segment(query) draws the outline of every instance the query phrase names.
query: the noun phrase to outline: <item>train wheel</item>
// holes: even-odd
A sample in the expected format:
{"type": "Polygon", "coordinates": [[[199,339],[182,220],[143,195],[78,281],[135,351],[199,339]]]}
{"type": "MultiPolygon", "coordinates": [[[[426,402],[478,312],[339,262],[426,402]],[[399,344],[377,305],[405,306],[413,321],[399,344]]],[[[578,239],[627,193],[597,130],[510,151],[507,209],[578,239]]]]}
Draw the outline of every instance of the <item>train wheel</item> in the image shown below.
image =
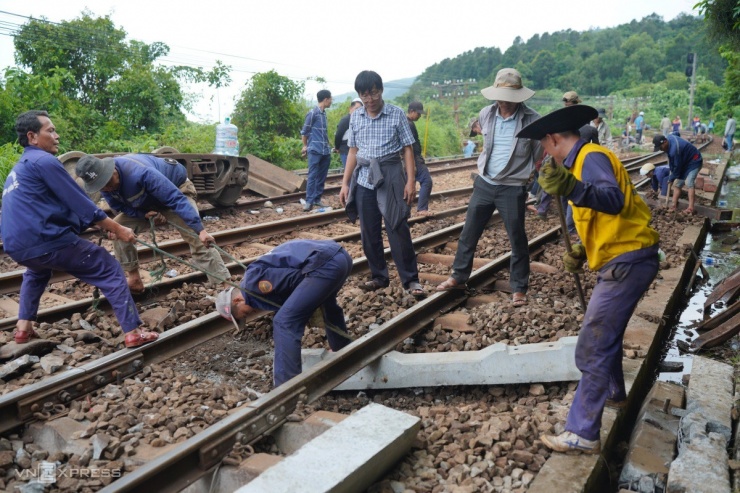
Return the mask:
{"type": "Polygon", "coordinates": [[[224,188],[221,192],[218,197],[208,199],[208,202],[215,206],[226,207],[233,206],[237,201],[240,197],[243,189],[243,187],[236,185],[229,185],[224,188]]]}

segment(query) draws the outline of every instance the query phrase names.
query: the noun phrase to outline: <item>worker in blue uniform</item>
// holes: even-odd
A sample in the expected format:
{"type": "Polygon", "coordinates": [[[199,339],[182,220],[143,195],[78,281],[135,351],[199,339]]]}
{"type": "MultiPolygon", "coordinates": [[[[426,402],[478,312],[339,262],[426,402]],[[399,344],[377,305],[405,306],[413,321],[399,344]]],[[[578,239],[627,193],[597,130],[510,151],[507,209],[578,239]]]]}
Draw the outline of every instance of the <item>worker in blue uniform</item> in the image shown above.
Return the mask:
{"type": "Polygon", "coordinates": [[[582,375],[569,412],[564,433],[557,436],[544,435],[540,438],[547,447],[560,452],[577,451],[594,454],[599,452],[601,419],[605,405],[622,406],[626,399],[622,362],[622,341],[628,322],[637,304],[656,276],[659,264],[658,248],[659,234],[649,226],[651,218],[650,210],[637,193],[624,166],[611,151],[601,146],[581,139],[577,129],[597,117],[596,109],[582,104],[556,110],[522,129],[516,137],[540,140],[544,150],[555,160],[541,166],[539,184],[547,193],[567,198],[572,207],[575,226],[583,244],[576,244],[563,258],[564,268],[570,272],[580,272],[586,259],[591,270],[598,271],[597,280],[585,313],[576,348],[576,364],[582,375]]]}
{"type": "Polygon", "coordinates": [[[330,329],[335,328],[346,334],[346,327],[343,310],[336,302],[338,292],[351,272],[353,263],[351,257],[343,247],[334,241],[294,240],[278,246],[249,265],[238,289],[232,287],[223,291],[217,296],[216,307],[219,314],[232,321],[239,330],[239,321],[255,310],[264,310],[276,312],[273,318],[273,333],[275,350],[274,365],[274,385],[278,386],[297,375],[301,372],[301,341],[306,324],[317,309],[321,309],[325,327],[327,322],[333,326],[326,330],[328,344],[333,351],[337,351],[348,345],[351,340],[330,329]]]}
{"type": "Polygon", "coordinates": [[[125,275],[120,265],[106,249],[78,236],[83,231],[94,224],[108,233],[109,238],[131,243],[136,239],[132,230],[113,221],[88,198],[55,156],[59,148],[59,136],[46,111],[31,110],[22,114],[17,118],[15,127],[23,153],[6,179],[3,192],[1,229],[5,252],[18,263],[26,267],[21,286],[18,319],[14,336],[15,342],[21,344],[40,336],[34,331],[33,322],[36,318],[41,297],[50,279],[53,270],[65,272],[99,288],[111,305],[125,335],[124,342],[127,347],[135,347],[156,340],[158,334],[141,330],[142,323],[126,283],[125,275]]]}
{"type": "MultiPolygon", "coordinates": [[[[207,273],[210,282],[218,283],[230,278],[230,274],[218,252],[208,246],[215,243],[214,239],[204,228],[197,209],[195,187],[187,177],[187,169],[174,159],[165,159],[145,154],[133,154],[118,157],[100,158],[89,155],[84,156],[77,162],[76,173],[85,183],[85,190],[89,193],[101,192],[102,196],[113,210],[121,212],[113,220],[137,232],[150,226],[148,219],[153,218],[156,225],[163,225],[170,222],[181,228],[193,230],[196,235],[180,230],[183,240],[189,245],[194,265],[207,273]]],[[[128,286],[133,293],[141,293],[145,289],[139,271],[138,253],[134,244],[117,241],[113,243],[115,255],[128,275],[128,286]]]]}
{"type": "Polygon", "coordinates": [[[703,165],[703,158],[700,152],[694,145],[682,138],[672,135],[665,136],[657,135],[653,138],[654,152],[663,151],[667,154],[670,171],[668,182],[673,184],[672,210],[676,210],[683,187],[686,186],[688,197],[688,207],[683,212],[689,214],[694,214],[695,188],[695,180],[703,165]]]}
{"type": "Polygon", "coordinates": [[[640,175],[648,178],[652,181],[650,182],[652,190],[656,195],[659,191],[659,195],[663,197],[667,196],[668,190],[668,179],[670,175],[670,170],[668,165],[664,165],[656,167],[652,163],[647,163],[640,168],[640,175]]]}

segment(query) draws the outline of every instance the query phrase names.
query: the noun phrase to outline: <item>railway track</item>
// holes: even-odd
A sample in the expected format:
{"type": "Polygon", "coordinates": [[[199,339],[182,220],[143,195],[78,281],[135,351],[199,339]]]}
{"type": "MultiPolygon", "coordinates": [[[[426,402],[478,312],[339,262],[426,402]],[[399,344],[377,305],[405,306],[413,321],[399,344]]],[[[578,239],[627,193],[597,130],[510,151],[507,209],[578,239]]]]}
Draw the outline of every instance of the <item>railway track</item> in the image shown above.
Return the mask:
{"type": "MultiPolygon", "coordinates": [[[[295,379],[236,410],[228,417],[190,438],[179,447],[168,452],[112,483],[102,491],[175,491],[211,470],[237,445],[251,443],[278,426],[293,412],[300,401],[311,403],[318,401],[346,377],[405,341],[412,336],[434,328],[434,321],[439,315],[459,308],[471,293],[496,284],[497,278],[508,265],[508,256],[503,252],[476,272],[468,284],[472,291],[456,291],[435,293],[426,300],[400,312],[371,332],[366,326],[355,334],[360,336],[356,342],[334,357],[305,372],[295,379]]],[[[154,367],[209,339],[225,334],[233,328],[216,314],[210,313],[165,332],[157,343],[141,348],[114,353],[47,380],[0,397],[0,426],[2,430],[9,430],[44,415],[46,409],[62,409],[75,399],[112,383],[119,383],[145,368],[154,367]]],[[[440,249],[454,241],[463,224],[458,223],[414,239],[417,251],[440,249]]],[[[531,253],[536,256],[542,255],[551,260],[559,256],[560,247],[554,244],[559,228],[554,223],[530,242],[531,253]]],[[[286,224],[274,225],[265,228],[262,236],[255,236],[258,226],[248,235],[250,240],[274,237],[294,232],[286,224]]],[[[464,213],[464,206],[437,213],[432,219],[450,218],[464,213]]],[[[442,267],[437,274],[422,269],[422,278],[446,275],[448,268],[442,267]]],[[[352,274],[360,274],[365,268],[362,259],[356,259],[352,274]]],[[[567,308],[568,295],[574,298],[572,289],[560,294],[567,308]]],[[[161,285],[162,291],[176,285],[178,281],[172,280],[161,285]]],[[[358,233],[346,233],[347,237],[337,236],[338,241],[348,241],[358,233]]],[[[194,273],[184,282],[199,282],[200,276],[194,273]]],[[[493,250],[483,250],[483,257],[489,260],[493,250]]],[[[392,291],[385,296],[385,301],[399,295],[392,291]]],[[[405,343],[404,347],[415,351],[415,344],[405,343]]],[[[419,217],[417,223],[422,224],[431,220],[419,217]]],[[[547,289],[564,290],[561,284],[547,289]]],[[[669,252],[669,257],[678,257],[678,252],[669,252]]],[[[560,397],[564,392],[562,388],[556,392],[560,397]]]]}

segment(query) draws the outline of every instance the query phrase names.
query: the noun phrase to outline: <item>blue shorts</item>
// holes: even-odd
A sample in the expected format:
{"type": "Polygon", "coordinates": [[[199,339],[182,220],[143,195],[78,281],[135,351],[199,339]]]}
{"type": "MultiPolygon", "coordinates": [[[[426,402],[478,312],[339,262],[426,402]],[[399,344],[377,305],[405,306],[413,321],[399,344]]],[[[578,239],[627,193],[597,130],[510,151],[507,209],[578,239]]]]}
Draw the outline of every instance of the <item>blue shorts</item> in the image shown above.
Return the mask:
{"type": "Polygon", "coordinates": [[[693,170],[688,173],[685,179],[676,179],[674,185],[677,188],[683,188],[683,185],[686,184],[687,188],[694,188],[696,178],[698,174],[699,170],[698,168],[693,170]]]}

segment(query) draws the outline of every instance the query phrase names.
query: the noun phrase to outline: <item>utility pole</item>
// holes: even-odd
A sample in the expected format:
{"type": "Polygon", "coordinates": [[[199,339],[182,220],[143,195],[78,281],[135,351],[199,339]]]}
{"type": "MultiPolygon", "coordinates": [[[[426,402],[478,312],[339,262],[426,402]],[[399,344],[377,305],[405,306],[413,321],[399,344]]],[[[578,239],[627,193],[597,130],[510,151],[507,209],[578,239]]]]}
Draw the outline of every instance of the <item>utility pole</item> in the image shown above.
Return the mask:
{"type": "Polygon", "coordinates": [[[690,89],[690,96],[688,118],[688,122],[691,129],[692,127],[694,98],[696,75],[697,57],[697,53],[689,53],[687,57],[687,63],[691,63],[691,66],[687,67],[686,74],[689,79],[690,89]]]}
{"type": "Polygon", "coordinates": [[[468,86],[475,83],[477,79],[471,78],[467,80],[458,79],[456,80],[446,80],[441,83],[437,82],[432,82],[432,86],[438,90],[438,94],[433,96],[433,98],[441,100],[451,98],[453,102],[453,111],[456,125],[459,129],[459,98],[461,99],[471,95],[468,86]]]}

